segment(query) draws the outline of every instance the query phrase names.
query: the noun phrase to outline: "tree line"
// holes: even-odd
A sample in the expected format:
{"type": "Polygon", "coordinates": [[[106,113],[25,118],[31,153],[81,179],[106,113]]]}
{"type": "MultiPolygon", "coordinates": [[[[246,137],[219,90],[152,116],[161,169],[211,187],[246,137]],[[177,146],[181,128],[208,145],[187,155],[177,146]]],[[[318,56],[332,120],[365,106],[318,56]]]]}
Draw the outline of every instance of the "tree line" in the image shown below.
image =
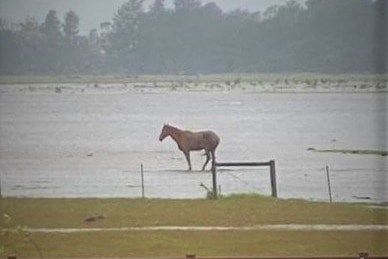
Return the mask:
{"type": "Polygon", "coordinates": [[[302,4],[291,0],[284,5],[268,7],[264,12],[254,12],[239,9],[225,13],[215,2],[204,4],[199,0],[175,0],[173,8],[169,9],[165,7],[164,0],[156,0],[146,8],[142,0],[129,0],[122,5],[109,22],[102,22],[99,28],[90,31],[89,35],[80,35],[79,30],[80,17],[73,11],[66,12],[63,22],[59,19],[55,10],[50,10],[42,23],[30,18],[15,26],[0,20],[0,75],[45,74],[183,74],[234,73],[238,72],[271,73],[314,72],[327,73],[385,73],[387,69],[387,37],[388,23],[387,19],[388,3],[384,0],[309,0],[302,4]]]}

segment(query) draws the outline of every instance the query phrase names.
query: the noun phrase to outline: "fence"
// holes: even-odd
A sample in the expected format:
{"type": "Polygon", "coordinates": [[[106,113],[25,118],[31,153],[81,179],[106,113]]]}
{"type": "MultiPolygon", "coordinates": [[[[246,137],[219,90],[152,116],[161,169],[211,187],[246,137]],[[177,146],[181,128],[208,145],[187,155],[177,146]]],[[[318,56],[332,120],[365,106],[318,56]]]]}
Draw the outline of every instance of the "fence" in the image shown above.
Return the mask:
{"type": "Polygon", "coordinates": [[[276,198],[278,197],[277,190],[276,172],[275,165],[275,160],[271,160],[267,162],[219,162],[213,161],[212,168],[212,176],[213,194],[216,199],[218,197],[217,182],[217,167],[254,167],[267,166],[271,169],[270,170],[271,188],[272,196],[276,198]]]}
{"type": "MultiPolygon", "coordinates": [[[[98,167],[90,169],[84,169],[85,173],[80,174],[77,170],[69,170],[68,175],[60,172],[43,171],[35,174],[14,174],[3,171],[0,176],[0,197],[14,196],[37,197],[118,197],[177,198],[204,198],[207,194],[212,193],[229,195],[239,193],[251,193],[256,192],[268,195],[279,196],[278,190],[283,198],[296,198],[325,201],[364,202],[384,203],[387,199],[381,192],[377,192],[372,188],[360,188],[367,183],[372,187],[377,185],[381,176],[384,172],[373,173],[373,171],[364,173],[364,169],[357,171],[349,167],[339,168],[319,168],[300,168],[296,166],[291,167],[283,162],[281,169],[276,161],[271,167],[271,162],[237,163],[224,163],[217,160],[214,176],[208,172],[196,171],[188,172],[184,166],[184,160],[180,163],[173,163],[163,166],[144,164],[144,168],[137,164],[109,169],[98,167]],[[267,174],[268,166],[271,170],[271,180],[267,174]],[[228,167],[226,166],[252,166],[250,167],[228,167]],[[215,184],[211,183],[214,177],[215,184]],[[350,184],[354,188],[349,188],[350,184]],[[259,168],[254,166],[263,166],[259,168]]],[[[197,168],[202,165],[198,159],[197,168]]]]}

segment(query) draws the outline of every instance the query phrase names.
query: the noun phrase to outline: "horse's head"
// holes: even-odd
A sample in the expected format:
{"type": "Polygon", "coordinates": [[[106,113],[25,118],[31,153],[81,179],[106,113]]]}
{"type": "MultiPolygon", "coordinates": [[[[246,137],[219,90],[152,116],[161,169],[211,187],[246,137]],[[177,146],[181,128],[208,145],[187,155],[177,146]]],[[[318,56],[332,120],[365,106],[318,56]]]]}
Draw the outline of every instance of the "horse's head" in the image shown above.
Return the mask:
{"type": "Polygon", "coordinates": [[[163,139],[170,135],[169,128],[170,127],[166,124],[165,123],[163,127],[160,135],[159,138],[160,141],[163,141],[163,139]]]}

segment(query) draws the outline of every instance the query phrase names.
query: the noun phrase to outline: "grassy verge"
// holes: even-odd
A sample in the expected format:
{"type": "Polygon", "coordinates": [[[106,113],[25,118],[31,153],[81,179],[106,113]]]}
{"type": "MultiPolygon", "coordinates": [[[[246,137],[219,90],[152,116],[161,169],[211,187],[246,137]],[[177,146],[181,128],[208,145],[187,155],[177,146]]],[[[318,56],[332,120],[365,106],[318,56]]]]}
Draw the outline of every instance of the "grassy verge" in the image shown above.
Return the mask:
{"type": "Polygon", "coordinates": [[[176,256],[182,257],[187,254],[195,254],[199,256],[290,256],[337,255],[356,255],[364,250],[374,255],[388,255],[387,232],[378,231],[342,232],[274,231],[216,231],[212,232],[190,231],[154,231],[152,232],[109,232],[87,233],[57,234],[32,234],[31,238],[39,245],[40,251],[25,240],[22,236],[14,237],[10,241],[13,245],[12,249],[21,257],[31,257],[38,258],[41,252],[43,257],[74,257],[83,258],[92,257],[96,258],[107,257],[140,257],[163,256],[176,256]]]}
{"type": "Polygon", "coordinates": [[[284,200],[252,195],[212,200],[189,200],[137,199],[45,199],[23,198],[2,198],[1,203],[2,210],[12,218],[11,226],[46,227],[67,227],[72,228],[85,227],[84,218],[103,215],[105,219],[94,222],[92,226],[106,227],[157,226],[247,226],[261,224],[388,224],[388,210],[349,204],[333,204],[317,202],[311,202],[300,200],[284,200]]]}
{"type": "MultiPolygon", "coordinates": [[[[388,210],[359,204],[334,204],[293,200],[284,200],[248,195],[225,198],[218,200],[170,200],[148,199],[43,199],[21,198],[4,198],[0,200],[1,214],[10,216],[10,221],[3,217],[0,228],[15,228],[22,225],[31,228],[97,228],[147,226],[248,226],[262,224],[370,224],[388,225],[388,210]],[[102,215],[106,218],[92,222],[85,222],[86,217],[102,215]]],[[[7,248],[8,253],[16,253],[22,257],[39,257],[39,253],[46,257],[93,257],[138,256],[182,256],[189,253],[206,256],[217,255],[229,256],[237,255],[354,255],[361,251],[368,251],[372,254],[388,254],[388,246],[383,245],[388,242],[388,231],[280,231],[248,230],[250,231],[230,230],[226,231],[143,231],[80,233],[28,233],[21,231],[0,235],[0,244],[7,248]]]]}

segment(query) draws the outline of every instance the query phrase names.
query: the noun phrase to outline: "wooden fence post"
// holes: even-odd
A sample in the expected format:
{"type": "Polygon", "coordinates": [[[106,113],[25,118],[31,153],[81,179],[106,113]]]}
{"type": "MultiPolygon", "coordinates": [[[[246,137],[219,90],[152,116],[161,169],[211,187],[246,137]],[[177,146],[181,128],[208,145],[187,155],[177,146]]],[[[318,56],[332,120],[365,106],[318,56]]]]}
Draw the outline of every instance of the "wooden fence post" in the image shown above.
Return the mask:
{"type": "Polygon", "coordinates": [[[143,200],[145,197],[145,193],[144,178],[144,170],[142,162],[141,165],[141,179],[142,195],[143,200]]]}
{"type": "Polygon", "coordinates": [[[213,192],[216,199],[217,197],[217,186],[216,171],[216,167],[219,166],[223,167],[224,166],[228,167],[235,166],[263,166],[270,167],[270,176],[271,186],[272,196],[276,198],[278,197],[276,176],[275,161],[273,160],[268,161],[270,162],[236,162],[216,163],[214,160],[212,165],[213,183],[213,192]]]}
{"type": "Polygon", "coordinates": [[[330,175],[329,168],[330,167],[326,166],[326,170],[327,178],[328,185],[329,199],[330,203],[332,203],[332,195],[331,188],[330,175]]]}
{"type": "Polygon", "coordinates": [[[213,196],[216,200],[218,197],[217,184],[216,167],[216,162],[214,158],[212,161],[212,176],[213,192],[213,196]]]}
{"type": "Polygon", "coordinates": [[[270,162],[269,160],[270,168],[270,172],[271,184],[272,196],[276,198],[278,197],[277,190],[276,172],[275,166],[275,162],[276,161],[272,160],[270,162]]]}

